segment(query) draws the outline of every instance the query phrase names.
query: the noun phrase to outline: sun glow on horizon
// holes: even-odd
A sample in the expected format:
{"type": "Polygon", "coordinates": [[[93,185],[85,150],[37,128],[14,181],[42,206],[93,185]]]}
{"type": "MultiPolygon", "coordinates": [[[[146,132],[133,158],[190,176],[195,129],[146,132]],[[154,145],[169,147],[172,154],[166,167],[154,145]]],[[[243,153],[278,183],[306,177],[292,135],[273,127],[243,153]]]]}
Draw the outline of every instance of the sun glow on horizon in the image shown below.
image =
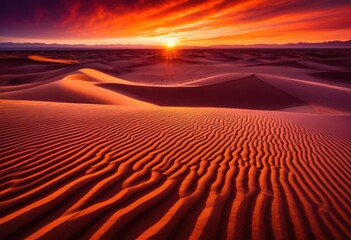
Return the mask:
{"type": "Polygon", "coordinates": [[[178,43],[178,39],[174,38],[170,38],[165,40],[166,47],[170,49],[170,48],[174,48],[177,44],[178,43]]]}
{"type": "Polygon", "coordinates": [[[175,48],[178,42],[178,39],[174,38],[170,38],[165,40],[166,49],[164,53],[164,57],[165,56],[167,60],[171,60],[177,57],[177,52],[175,48]]]}
{"type": "Polygon", "coordinates": [[[175,47],[175,43],[167,43],[167,47],[171,48],[175,47]]]}

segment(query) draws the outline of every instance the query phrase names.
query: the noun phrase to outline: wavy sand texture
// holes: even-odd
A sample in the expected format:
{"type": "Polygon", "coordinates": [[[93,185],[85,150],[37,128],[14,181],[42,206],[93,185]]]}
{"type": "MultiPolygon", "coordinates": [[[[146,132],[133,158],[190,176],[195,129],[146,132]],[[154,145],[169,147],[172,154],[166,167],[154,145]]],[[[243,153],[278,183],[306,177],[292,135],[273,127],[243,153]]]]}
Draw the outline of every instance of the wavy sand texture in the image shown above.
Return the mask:
{"type": "Polygon", "coordinates": [[[350,159],[351,139],[323,131],[323,126],[317,129],[303,127],[296,121],[290,121],[290,114],[221,109],[151,108],[9,101],[1,101],[0,144],[0,238],[55,239],[78,238],[107,239],[270,239],[351,239],[351,201],[349,193],[351,167],[350,159]]]}

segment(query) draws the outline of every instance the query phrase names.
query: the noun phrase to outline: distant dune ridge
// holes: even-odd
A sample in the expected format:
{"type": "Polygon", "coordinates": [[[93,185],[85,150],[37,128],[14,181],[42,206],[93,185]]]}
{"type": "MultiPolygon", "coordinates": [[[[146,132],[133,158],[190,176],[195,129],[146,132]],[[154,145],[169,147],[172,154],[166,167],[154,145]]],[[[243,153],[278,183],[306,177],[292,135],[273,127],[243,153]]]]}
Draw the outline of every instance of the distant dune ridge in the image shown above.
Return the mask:
{"type": "Polygon", "coordinates": [[[27,59],[29,59],[42,62],[51,62],[56,63],[69,64],[78,63],[78,61],[72,60],[60,59],[56,59],[44,57],[37,55],[31,55],[27,57],[29,58],[27,59]]]}
{"type": "Polygon", "coordinates": [[[351,85],[349,75],[351,68],[351,52],[345,49],[322,50],[184,50],[177,59],[166,61],[158,50],[85,51],[17,52],[0,53],[0,239],[351,239],[351,169],[351,85]]]}
{"type": "MultiPolygon", "coordinates": [[[[267,60],[269,53],[262,52],[262,56],[239,53],[245,57],[241,60],[233,60],[240,65],[247,64],[239,68],[248,72],[236,73],[222,73],[223,68],[227,71],[231,70],[223,56],[229,56],[220,52],[213,51],[211,55],[206,55],[212,63],[204,62],[187,62],[191,55],[199,53],[190,51],[186,57],[174,59],[174,69],[166,69],[165,60],[146,53],[136,60],[135,65],[125,65],[124,60],[117,57],[114,61],[99,61],[93,62],[87,59],[65,59],[58,56],[48,57],[31,54],[28,58],[31,62],[24,63],[22,58],[17,58],[21,66],[17,72],[12,72],[12,68],[19,68],[14,58],[4,58],[10,60],[4,68],[5,73],[7,68],[10,74],[3,74],[0,78],[5,80],[1,83],[0,98],[7,99],[52,101],[58,102],[95,103],[103,104],[135,105],[183,106],[194,107],[222,107],[269,110],[286,109],[297,107],[316,106],[322,106],[343,111],[350,111],[351,94],[350,82],[343,86],[334,84],[340,82],[339,80],[326,84],[324,74],[331,75],[322,68],[333,71],[347,76],[347,69],[337,70],[334,64],[330,66],[317,62],[321,58],[301,61],[292,61],[287,65],[290,55],[280,60],[267,60]],[[202,70],[197,79],[193,78],[183,82],[175,82],[174,78],[181,79],[188,77],[186,73],[181,73],[182,69],[176,69],[182,67],[186,71],[201,64],[206,67],[210,64],[218,65],[220,73],[206,73],[206,68],[202,70]],[[154,72],[158,74],[163,73],[164,82],[157,82],[151,73],[149,78],[143,74],[136,78],[144,78],[145,82],[137,82],[110,75],[115,69],[121,72],[122,77],[130,72],[138,72],[143,73],[154,72]],[[284,69],[291,69],[290,77],[281,76],[284,69]],[[301,71],[312,72],[301,79],[294,76],[300,77],[301,71]],[[311,76],[322,77],[317,81],[308,80],[311,76]],[[270,70],[276,68],[279,73],[272,74],[270,70]],[[263,69],[262,73],[254,73],[255,69],[263,69]],[[334,101],[329,101],[325,96],[332,96],[334,101]],[[176,71],[180,76],[174,76],[176,71]],[[41,67],[46,70],[40,72],[41,67]],[[295,65],[291,63],[298,63],[301,65],[295,65]],[[254,56],[255,61],[251,62],[254,56]]],[[[328,50],[325,56],[331,58],[330,62],[335,61],[335,56],[329,56],[328,50]]],[[[343,57],[346,61],[350,61],[342,55],[337,58],[343,57]]],[[[133,55],[124,56],[133,59],[133,55]]],[[[247,54],[253,54],[249,50],[247,54]]]]}

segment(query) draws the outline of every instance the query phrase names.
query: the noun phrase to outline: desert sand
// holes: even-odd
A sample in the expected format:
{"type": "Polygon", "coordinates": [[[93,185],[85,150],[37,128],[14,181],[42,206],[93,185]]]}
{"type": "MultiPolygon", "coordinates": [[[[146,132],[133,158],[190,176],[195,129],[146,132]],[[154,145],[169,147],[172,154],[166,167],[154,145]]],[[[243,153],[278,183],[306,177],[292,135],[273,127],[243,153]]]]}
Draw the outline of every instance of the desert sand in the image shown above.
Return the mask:
{"type": "Polygon", "coordinates": [[[159,50],[73,51],[43,52],[0,52],[0,237],[4,239],[351,239],[351,127],[351,51],[342,49],[262,50],[208,50],[182,50],[173,61],[165,59],[159,50]]]}

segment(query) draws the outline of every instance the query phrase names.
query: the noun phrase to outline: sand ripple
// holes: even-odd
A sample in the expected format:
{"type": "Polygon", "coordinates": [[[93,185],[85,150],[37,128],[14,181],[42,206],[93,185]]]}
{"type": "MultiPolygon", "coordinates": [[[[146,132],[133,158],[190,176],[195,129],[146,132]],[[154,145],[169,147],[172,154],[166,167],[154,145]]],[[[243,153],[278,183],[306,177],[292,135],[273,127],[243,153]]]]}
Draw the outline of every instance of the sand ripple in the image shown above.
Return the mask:
{"type": "Polygon", "coordinates": [[[285,118],[256,111],[246,111],[223,109],[152,108],[97,106],[82,105],[77,112],[77,105],[28,103],[2,103],[0,125],[1,138],[0,169],[0,237],[8,239],[16,238],[43,239],[89,238],[96,239],[233,239],[351,239],[350,224],[351,220],[350,177],[350,152],[351,142],[347,139],[297,125],[285,118]]]}

